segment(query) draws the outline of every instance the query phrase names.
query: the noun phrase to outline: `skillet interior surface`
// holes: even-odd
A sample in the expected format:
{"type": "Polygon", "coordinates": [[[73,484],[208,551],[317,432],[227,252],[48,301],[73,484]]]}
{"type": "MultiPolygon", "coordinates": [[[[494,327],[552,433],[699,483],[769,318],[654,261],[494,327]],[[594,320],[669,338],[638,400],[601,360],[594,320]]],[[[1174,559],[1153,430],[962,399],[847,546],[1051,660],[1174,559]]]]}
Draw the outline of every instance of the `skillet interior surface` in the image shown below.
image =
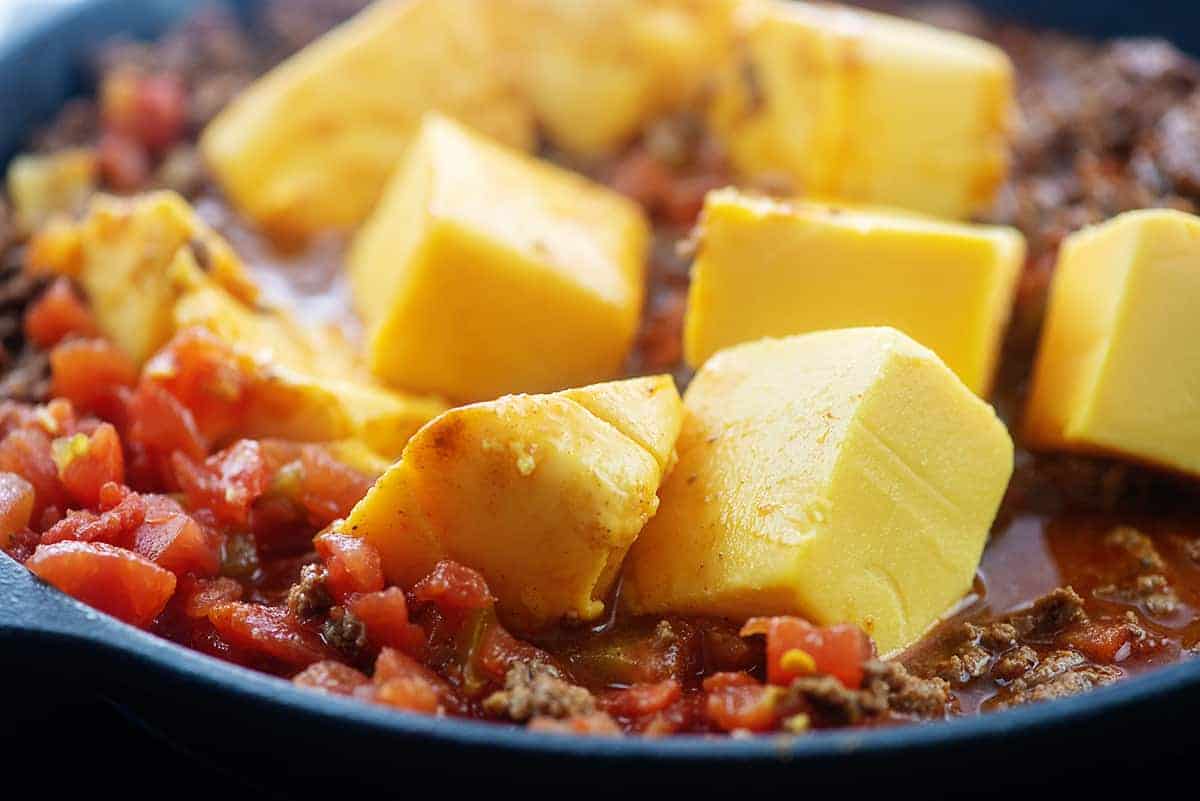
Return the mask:
{"type": "MultiPolygon", "coordinates": [[[[439,720],[398,713],[313,692],[192,652],[108,618],[43,585],[15,563],[0,557],[0,650],[21,669],[51,675],[58,666],[75,681],[89,681],[169,740],[226,765],[236,760],[266,783],[286,775],[288,786],[345,788],[345,776],[356,776],[354,783],[396,788],[396,776],[420,766],[451,770],[471,781],[518,777],[525,781],[569,778],[573,783],[626,781],[703,784],[709,788],[788,784],[885,783],[934,772],[941,777],[986,775],[989,789],[1047,776],[1113,751],[1119,743],[1121,761],[1170,757],[1173,742],[1183,753],[1187,737],[1129,737],[1129,732],[1186,733],[1185,722],[1200,710],[1200,662],[1183,663],[1071,699],[938,724],[837,732],[793,738],[719,739],[680,737],[660,740],[561,737],[460,720],[439,720]]],[[[32,126],[80,88],[78,64],[87,47],[117,33],[152,36],[196,4],[186,0],[90,0],[50,12],[22,27],[20,38],[0,39],[0,161],[10,156],[32,126]]],[[[1166,1],[1137,7],[1115,2],[1067,3],[981,3],[1029,18],[1093,34],[1186,32],[1200,12],[1166,1]]],[[[1181,41],[1195,52],[1200,41],[1181,41]]]]}

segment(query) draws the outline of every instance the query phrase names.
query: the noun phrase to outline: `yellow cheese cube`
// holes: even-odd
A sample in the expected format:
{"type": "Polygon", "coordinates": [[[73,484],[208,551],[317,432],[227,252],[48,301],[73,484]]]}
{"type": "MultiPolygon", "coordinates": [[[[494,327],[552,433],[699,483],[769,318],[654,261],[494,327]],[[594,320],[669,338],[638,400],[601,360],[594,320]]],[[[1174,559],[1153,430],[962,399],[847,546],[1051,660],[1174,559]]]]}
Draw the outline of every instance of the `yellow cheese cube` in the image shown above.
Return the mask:
{"type": "Polygon", "coordinates": [[[782,203],[723,190],[707,196],[685,322],[685,354],[694,367],[725,347],[767,336],[780,336],[834,328],[887,325],[899,329],[936,352],[975,393],[988,394],[1024,257],[1024,239],[1016,229],[939,222],[915,215],[878,210],[842,208],[804,203],[782,203]]]}
{"type": "Polygon", "coordinates": [[[238,97],[205,131],[200,147],[224,189],[239,208],[279,238],[300,237],[330,228],[353,229],[369,214],[427,110],[439,109],[515,147],[529,147],[533,141],[533,124],[524,102],[516,96],[502,64],[493,32],[478,0],[383,0],[288,60],[238,97]]]}
{"type": "Polygon", "coordinates": [[[658,506],[657,490],[681,424],[682,406],[671,377],[659,376],[547,395],[520,395],[450,410],[420,430],[407,445],[401,460],[381,478],[344,523],[345,532],[368,539],[380,550],[389,579],[409,587],[445,557],[480,570],[497,596],[502,617],[519,628],[534,629],[564,617],[590,621],[600,617],[627,550],[658,506]]]}
{"type": "Polygon", "coordinates": [[[17,228],[28,235],[58,214],[72,215],[80,211],[94,191],[98,171],[96,153],[85,149],[70,149],[47,155],[22,155],[13,159],[7,171],[7,189],[12,202],[17,228]]]}
{"type": "Polygon", "coordinates": [[[174,332],[173,306],[189,287],[216,286],[247,302],[254,302],[258,293],[237,255],[222,238],[201,221],[183,198],[172,192],[157,192],[126,199],[98,195],[82,222],[48,227],[30,246],[32,269],[73,276],[85,291],[101,331],[140,364],[163,345],[174,332]]]}
{"type": "Polygon", "coordinates": [[[711,66],[725,56],[730,45],[733,0],[508,0],[489,4],[498,14],[498,26],[505,53],[514,60],[517,85],[530,103],[548,138],[565,151],[584,158],[606,155],[633,138],[652,117],[688,104],[711,75],[711,66]]]}
{"type": "Polygon", "coordinates": [[[966,36],[878,14],[832,5],[772,0],[741,15],[741,40],[734,59],[724,71],[711,107],[711,124],[728,145],[735,165],[745,176],[786,174],[808,196],[900,206],[942,216],[961,218],[988,209],[1007,172],[1009,123],[1014,114],[1012,64],[1000,49],[966,36]]]}
{"type": "Polygon", "coordinates": [[[626,559],[622,599],[636,613],[714,615],[740,620],[754,615],[795,614],[821,624],[851,621],[872,634],[882,654],[910,645],[968,591],[1012,467],[1013,444],[991,407],[971,393],[933,353],[892,328],[862,328],[822,332],[737,346],[709,360],[685,393],[685,422],[678,443],[679,461],[661,490],[662,505],[626,559]]]}
{"type": "Polygon", "coordinates": [[[1068,237],[1060,251],[1024,425],[1024,436],[1031,447],[1114,453],[1200,476],[1200,218],[1168,209],[1130,212],[1068,237]]]}
{"type": "MultiPolygon", "coordinates": [[[[377,386],[357,366],[358,360],[352,349],[335,332],[307,328],[282,311],[247,307],[218,288],[201,288],[185,294],[175,306],[174,318],[177,329],[201,325],[231,345],[236,352],[251,360],[259,372],[270,377],[248,400],[236,437],[277,437],[305,441],[332,441],[354,438],[384,460],[396,460],[413,433],[448,407],[438,399],[404,394],[377,386]]],[[[345,453],[354,453],[352,445],[343,445],[345,453]]]]}
{"type": "Polygon", "coordinates": [[[391,384],[462,400],[490,399],[509,392],[550,391],[616,376],[635,335],[644,289],[643,263],[649,228],[638,208],[625,198],[569,172],[503,148],[438,115],[431,115],[376,212],[355,240],[349,261],[355,300],[370,332],[369,363],[374,373],[391,384]]]}

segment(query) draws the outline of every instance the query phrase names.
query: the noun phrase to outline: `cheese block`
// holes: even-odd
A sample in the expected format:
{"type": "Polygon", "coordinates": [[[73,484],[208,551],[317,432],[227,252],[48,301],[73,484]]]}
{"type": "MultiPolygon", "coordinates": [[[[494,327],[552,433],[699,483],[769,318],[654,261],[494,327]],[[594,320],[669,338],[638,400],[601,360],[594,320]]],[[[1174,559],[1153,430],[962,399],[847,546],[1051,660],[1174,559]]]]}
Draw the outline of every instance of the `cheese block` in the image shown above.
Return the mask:
{"type": "Polygon", "coordinates": [[[885,655],[911,644],[967,593],[1013,466],[1013,445],[1001,421],[930,351],[893,328],[857,328],[764,340],[720,351],[699,371],[685,395],[685,420],[677,446],[679,462],[660,491],[662,505],[635,544],[627,560],[621,597],[633,613],[710,615],[740,620],[759,615],[798,615],[818,624],[854,623],[868,632],[885,655]]]}
{"type": "Polygon", "coordinates": [[[780,336],[834,328],[887,325],[899,329],[936,352],[977,394],[988,394],[1025,255],[1025,241],[1016,229],[951,223],[884,209],[839,207],[810,203],[784,203],[722,189],[707,196],[685,320],[685,355],[694,367],[725,347],[767,336],[780,336]]]}
{"type": "Polygon", "coordinates": [[[505,56],[512,60],[517,89],[528,102],[549,140],[561,150],[586,160],[611,154],[637,135],[652,118],[692,103],[711,76],[712,67],[729,52],[734,0],[494,0],[488,5],[497,16],[497,27],[505,56]]]}
{"type": "Polygon", "coordinates": [[[202,153],[234,205],[280,240],[294,240],[331,229],[352,230],[367,217],[419,126],[425,111],[439,109],[515,147],[531,147],[534,137],[533,121],[525,102],[515,94],[482,0],[380,0],[356,17],[294,55],[239,95],[206,129],[201,140],[202,153]]]}
{"type": "Polygon", "coordinates": [[[1023,429],[1024,438],[1031,447],[1049,450],[1065,449],[1115,454],[1200,476],[1200,218],[1177,211],[1149,210],[1128,213],[1069,236],[1060,250],[1023,429]]]}
{"type": "Polygon", "coordinates": [[[168,341],[175,329],[173,314],[175,302],[193,287],[214,287],[243,302],[254,303],[259,293],[238,256],[223,238],[206,225],[180,195],[166,190],[128,198],[96,195],[82,220],[47,226],[30,244],[28,264],[32,271],[72,276],[85,291],[101,332],[140,364],[168,341]]]}
{"type": "MultiPolygon", "coordinates": [[[[228,344],[241,357],[249,360],[264,381],[248,395],[231,435],[239,437],[280,437],[291,440],[331,442],[349,439],[357,442],[388,463],[398,458],[409,438],[427,422],[446,410],[446,404],[437,398],[414,395],[379,386],[361,369],[356,353],[336,331],[306,327],[283,310],[249,307],[219,289],[207,287],[186,292],[174,307],[174,323],[178,330],[201,326],[228,344]]],[[[349,444],[340,446],[348,453],[354,453],[349,444]]]]}
{"type": "Polygon", "coordinates": [[[1014,112],[1012,66],[1006,55],[994,46],[966,36],[905,20],[837,5],[771,0],[748,6],[741,16],[735,56],[722,72],[710,109],[710,123],[729,149],[734,164],[744,177],[787,175],[800,193],[821,198],[893,205],[953,218],[964,218],[988,209],[1007,172],[1009,135],[1014,112]]]}
{"type": "Polygon", "coordinates": [[[353,244],[349,266],[356,304],[369,329],[369,363],[376,376],[394,385],[464,401],[491,399],[510,392],[545,392],[616,377],[635,336],[644,290],[644,263],[649,228],[640,210],[626,198],[570,172],[506,148],[442,116],[428,116],[403,168],[353,244]]]}
{"type": "Polygon", "coordinates": [[[551,395],[518,395],[450,410],[421,429],[409,442],[400,461],[384,474],[346,520],[343,531],[366,539],[379,549],[388,579],[407,588],[427,574],[441,559],[451,559],[481,571],[496,596],[501,617],[519,629],[537,629],[561,619],[594,620],[601,616],[627,550],[658,506],[657,489],[670,462],[682,417],[682,403],[669,375],[575,389],[551,395]]]}

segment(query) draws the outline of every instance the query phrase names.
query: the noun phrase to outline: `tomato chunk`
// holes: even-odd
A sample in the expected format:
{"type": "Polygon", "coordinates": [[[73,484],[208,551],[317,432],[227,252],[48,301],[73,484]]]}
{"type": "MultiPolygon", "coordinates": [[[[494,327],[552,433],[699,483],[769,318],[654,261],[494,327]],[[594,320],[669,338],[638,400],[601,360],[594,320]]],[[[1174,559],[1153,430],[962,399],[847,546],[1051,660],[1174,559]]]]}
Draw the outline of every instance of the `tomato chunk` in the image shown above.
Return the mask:
{"type": "Polygon", "coordinates": [[[44,580],[77,599],[130,624],[143,627],[149,624],[164,608],[175,590],[176,580],[174,575],[140,556],[124,549],[100,543],[68,541],[38,547],[25,564],[30,570],[44,580]]]}
{"type": "Polygon", "coordinates": [[[137,379],[137,369],[131,359],[114,344],[102,339],[76,339],[59,344],[50,354],[53,395],[68,399],[79,411],[94,413],[104,419],[120,423],[124,421],[126,400],[137,379]]]}
{"type": "Polygon", "coordinates": [[[186,133],[187,117],[187,96],[185,87],[179,79],[168,73],[144,75],[132,68],[122,68],[108,74],[100,87],[101,116],[106,130],[121,134],[150,152],[161,152],[180,139],[186,133]]]}
{"type": "Polygon", "coordinates": [[[154,383],[170,394],[189,411],[200,434],[208,441],[219,441],[229,436],[240,424],[241,410],[256,378],[247,372],[248,366],[241,361],[231,346],[204,328],[192,327],[177,334],[166,347],[151,359],[144,372],[148,382],[154,383]]]}
{"type": "Polygon", "coordinates": [[[452,561],[445,560],[438,563],[430,574],[413,586],[414,600],[435,604],[443,614],[462,614],[475,610],[489,607],[496,602],[483,576],[477,571],[452,561]]]}
{"type": "Polygon", "coordinates": [[[186,495],[191,509],[208,509],[219,522],[235,526],[248,525],[251,505],[268,489],[270,478],[260,444],[252,440],[241,440],[229,448],[208,458],[200,465],[180,452],[173,455],[172,462],[175,476],[179,486],[186,495]]]}
{"type": "Polygon", "coordinates": [[[1130,656],[1134,635],[1129,624],[1097,621],[1087,623],[1073,631],[1069,632],[1064,638],[1066,643],[1078,650],[1090,659],[1101,664],[1115,664],[1130,656]]]}
{"type": "Polygon", "coordinates": [[[310,445],[303,448],[301,455],[302,477],[300,487],[300,501],[308,513],[309,519],[314,526],[322,528],[336,520],[348,516],[352,508],[370,489],[372,480],[332,457],[322,445],[310,445]]]}
{"type": "MultiPolygon", "coordinates": [[[[147,506],[142,497],[128,492],[112,507],[98,514],[85,510],[73,510],[47,530],[42,536],[42,544],[52,544],[65,541],[98,542],[125,548],[132,548],[136,531],[146,518],[147,506]]],[[[101,494],[109,495],[107,488],[101,494]]]]}
{"type": "Polygon", "coordinates": [[[377,701],[403,710],[428,714],[435,714],[443,710],[460,710],[462,706],[449,683],[412,658],[394,649],[384,647],[376,661],[374,679],[374,696],[377,701]]]}
{"type": "Polygon", "coordinates": [[[778,716],[777,705],[781,691],[776,687],[764,685],[745,673],[719,673],[704,679],[703,688],[707,694],[705,709],[708,717],[714,725],[724,731],[745,730],[756,732],[770,731],[777,726],[778,716]]]}
{"type": "Polygon", "coordinates": [[[304,627],[284,608],[237,602],[217,604],[210,611],[208,617],[221,636],[234,646],[269,657],[287,666],[302,668],[326,658],[331,654],[318,636],[304,627]]]}
{"type": "Polygon", "coordinates": [[[34,487],[27,481],[14,473],[0,472],[0,549],[7,549],[14,535],[28,528],[32,516],[35,499],[34,487]]]}
{"type": "Polygon", "coordinates": [[[192,574],[199,576],[214,576],[221,567],[220,540],[217,535],[188,515],[177,502],[167,496],[146,496],[146,512],[143,521],[134,534],[133,548],[140,554],[177,575],[192,574]]]}
{"type": "Polygon", "coordinates": [[[181,607],[185,616],[194,620],[207,619],[212,609],[221,604],[241,600],[244,590],[241,584],[234,579],[223,577],[212,579],[205,579],[186,576],[179,579],[178,595],[182,597],[181,607]]]}
{"type": "Polygon", "coordinates": [[[657,713],[666,709],[682,697],[682,685],[675,679],[668,679],[662,682],[636,685],[627,688],[609,691],[600,696],[600,705],[607,713],[627,718],[635,718],[657,713]]]}
{"type": "Polygon", "coordinates": [[[324,660],[311,665],[292,678],[296,685],[340,695],[353,695],[358,688],[368,686],[371,680],[361,672],[342,663],[330,660],[324,660]]]}
{"type": "Polygon", "coordinates": [[[788,685],[796,677],[820,673],[834,676],[848,688],[855,689],[861,686],[863,679],[862,663],[873,655],[873,647],[867,635],[855,625],[842,624],[826,627],[818,627],[800,618],[782,616],[767,618],[755,618],[748,621],[741,631],[742,636],[765,634],[767,643],[767,664],[768,682],[777,685],[788,685]]]}
{"type": "Polygon", "coordinates": [[[404,593],[400,589],[393,587],[380,591],[354,596],[349,601],[349,609],[366,627],[368,639],[376,648],[390,647],[416,657],[421,656],[425,643],[425,631],[420,627],[410,622],[404,593]]]}
{"type": "Polygon", "coordinates": [[[101,488],[108,483],[124,484],[124,462],[120,438],[112,424],[103,423],[89,436],[83,433],[55,439],[52,444],[52,454],[56,464],[60,480],[73,501],[85,507],[94,508],[99,505],[101,488]]]}
{"type": "Polygon", "coordinates": [[[190,411],[164,389],[151,382],[143,382],[129,401],[129,420],[127,442],[130,452],[130,464],[131,482],[140,489],[176,489],[171,463],[172,455],[179,453],[191,460],[203,461],[209,448],[201,435],[190,411]]]}
{"type": "Polygon", "coordinates": [[[35,496],[32,518],[35,524],[41,519],[45,510],[50,507],[66,508],[67,496],[58,475],[58,469],[52,456],[51,439],[41,430],[33,428],[22,428],[9,432],[0,443],[0,471],[14,473],[21,476],[34,488],[35,496]]]}
{"type": "Polygon", "coordinates": [[[89,310],[76,294],[66,278],[60,278],[27,309],[24,321],[24,327],[27,338],[42,349],[49,349],[71,335],[94,337],[98,332],[96,322],[89,310]]]}
{"type": "Polygon", "coordinates": [[[334,597],[340,602],[352,595],[377,592],[383,590],[385,582],[381,558],[377,550],[363,539],[327,532],[315,538],[314,545],[328,572],[328,585],[334,597]]]}

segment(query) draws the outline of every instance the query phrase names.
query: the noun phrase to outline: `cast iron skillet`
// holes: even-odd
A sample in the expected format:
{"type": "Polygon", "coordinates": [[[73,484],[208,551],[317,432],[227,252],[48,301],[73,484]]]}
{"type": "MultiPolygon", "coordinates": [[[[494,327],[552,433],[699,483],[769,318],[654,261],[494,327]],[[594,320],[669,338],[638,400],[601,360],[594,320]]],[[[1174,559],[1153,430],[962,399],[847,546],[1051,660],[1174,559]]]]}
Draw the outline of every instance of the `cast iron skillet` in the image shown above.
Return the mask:
{"type": "MultiPolygon", "coordinates": [[[[918,780],[928,789],[962,787],[989,789],[1060,775],[1078,779],[1080,766],[1112,760],[1127,764],[1165,758],[1184,760],[1196,739],[1189,724],[1200,710],[1200,661],[1180,664],[1074,698],[972,718],[903,727],[749,739],[681,737],[656,740],[566,737],[474,722],[416,716],[306,690],[171,644],[88,608],[35,579],[22,567],[0,554],[0,655],[7,666],[44,678],[47,689],[64,680],[116,699],[130,714],[167,740],[276,789],[345,790],[349,783],[401,791],[415,774],[483,785],[498,780],[568,780],[578,788],[631,784],[696,785],[738,792],[757,786],[818,785],[898,787],[918,780]]],[[[45,119],[78,86],[77,67],[86,50],[111,34],[153,35],[193,4],[185,0],[86,0],[23,26],[18,40],[0,30],[0,158],[9,157],[35,122],[45,119]]],[[[1008,11],[1044,6],[1040,16],[1093,33],[1187,31],[1184,18],[1197,13],[1166,1],[1130,7],[1119,0],[1049,3],[997,2],[1008,11]]]]}

